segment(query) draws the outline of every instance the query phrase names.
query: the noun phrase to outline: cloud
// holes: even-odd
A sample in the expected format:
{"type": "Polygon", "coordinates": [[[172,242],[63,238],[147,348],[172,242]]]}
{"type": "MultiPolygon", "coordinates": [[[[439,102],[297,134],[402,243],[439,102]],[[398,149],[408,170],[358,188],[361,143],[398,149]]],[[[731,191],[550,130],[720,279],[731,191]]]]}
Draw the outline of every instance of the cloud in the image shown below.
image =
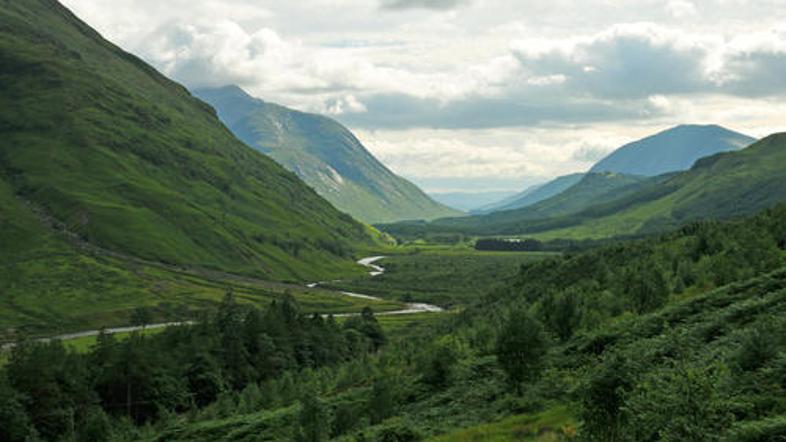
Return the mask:
{"type": "Polygon", "coordinates": [[[302,110],[330,114],[353,129],[373,136],[382,158],[396,170],[420,183],[450,183],[452,189],[463,179],[475,190],[484,182],[499,188],[532,175],[550,176],[582,170],[600,153],[651,132],[684,122],[724,124],[760,136],[785,127],[786,65],[786,11],[777,0],[532,0],[376,0],[310,0],[283,2],[276,0],[62,0],[112,41],[145,59],[167,75],[193,88],[236,84],[260,98],[302,110]],[[313,13],[339,8],[342,14],[313,13]]]}
{"type": "Polygon", "coordinates": [[[698,15],[698,11],[696,7],[692,2],[683,0],[670,0],[666,5],[666,11],[676,19],[684,19],[692,17],[698,15]]]}
{"type": "Polygon", "coordinates": [[[782,97],[786,94],[786,25],[764,32],[757,32],[738,37],[727,44],[723,53],[720,64],[712,73],[722,90],[728,94],[741,96],[782,97]]]}
{"type": "Polygon", "coordinates": [[[566,80],[562,83],[572,95],[588,95],[600,98],[640,98],[660,94],[689,93],[714,86],[706,76],[706,60],[709,54],[710,38],[697,35],[687,35],[681,32],[646,23],[615,26],[592,36],[554,43],[522,41],[514,45],[513,52],[519,61],[524,75],[543,76],[562,75],[566,80]]]}
{"type": "Polygon", "coordinates": [[[607,156],[613,149],[611,146],[598,146],[588,145],[584,144],[578,149],[574,151],[570,158],[580,162],[593,164],[607,156]]]}
{"type": "Polygon", "coordinates": [[[455,8],[468,2],[467,0],[381,0],[381,6],[383,9],[398,10],[422,8],[423,9],[446,10],[455,8]]]}

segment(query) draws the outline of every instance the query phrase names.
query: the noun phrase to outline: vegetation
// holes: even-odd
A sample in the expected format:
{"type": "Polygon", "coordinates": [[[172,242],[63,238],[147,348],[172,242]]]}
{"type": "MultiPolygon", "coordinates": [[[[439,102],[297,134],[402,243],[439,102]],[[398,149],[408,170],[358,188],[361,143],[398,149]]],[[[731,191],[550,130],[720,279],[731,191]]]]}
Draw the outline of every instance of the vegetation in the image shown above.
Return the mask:
{"type": "MultiPolygon", "coordinates": [[[[86,385],[99,385],[93,376],[101,345],[82,357],[65,350],[58,344],[29,344],[18,347],[2,372],[5,378],[2,426],[27,436],[34,426],[38,435],[69,431],[72,409],[79,429],[96,428],[105,440],[247,440],[252,435],[273,440],[421,440],[442,435],[459,438],[478,433],[506,439],[550,440],[575,437],[591,440],[690,440],[702,437],[768,441],[782,434],[781,376],[780,364],[786,351],[786,323],[779,318],[786,307],[786,206],[740,221],[695,223],[669,234],[526,262],[508,283],[469,303],[462,312],[433,317],[413,333],[402,332],[388,338],[370,311],[339,323],[299,314],[292,300],[277,303],[263,312],[227,300],[216,314],[192,327],[177,327],[152,336],[131,338],[111,344],[117,353],[145,362],[145,355],[161,355],[143,369],[156,370],[139,378],[155,385],[131,391],[135,395],[163,394],[154,407],[130,407],[122,387],[109,390],[118,409],[87,407],[73,398],[85,397],[89,404],[105,404],[100,388],[97,400],[62,372],[85,373],[86,385]],[[202,373],[219,373],[227,388],[218,393],[211,377],[198,376],[200,389],[177,384],[194,363],[168,362],[168,358],[199,358],[195,345],[211,356],[198,364],[202,373]],[[50,380],[48,392],[29,397],[57,397],[51,404],[25,402],[26,393],[33,384],[16,377],[29,372],[50,380]],[[283,320],[256,320],[262,315],[299,318],[290,329],[283,320]],[[291,364],[278,369],[282,357],[291,364]],[[47,410],[55,419],[35,410],[47,410]],[[247,339],[267,335],[271,339],[247,339]]],[[[112,374],[127,382],[126,372],[113,367],[112,374]]]]}
{"type": "Polygon", "coordinates": [[[0,199],[3,203],[0,267],[17,266],[17,271],[49,265],[38,261],[57,254],[80,253],[79,248],[92,247],[111,255],[116,254],[171,264],[202,267],[275,279],[326,278],[358,272],[351,258],[355,247],[372,245],[375,241],[370,230],[334,208],[291,173],[233,137],[219,121],[212,109],[137,59],[107,42],[54,0],[6,3],[0,12],[0,79],[4,91],[0,98],[0,199]]]}
{"type": "MultiPolygon", "coordinates": [[[[378,349],[386,341],[370,309],[340,326],[332,317],[327,319],[302,314],[293,298],[287,298],[264,311],[238,305],[230,292],[216,313],[193,326],[174,327],[154,335],[133,334],[120,342],[111,335],[100,335],[89,353],[79,354],[65,348],[60,342],[46,343],[24,342],[14,348],[0,378],[0,439],[11,442],[40,437],[44,440],[101,440],[139,436],[132,427],[164,420],[173,413],[185,413],[199,410],[210,404],[220,407],[225,395],[234,392],[243,398],[245,407],[252,409],[265,401],[274,400],[268,382],[294,370],[334,365],[378,349]]],[[[301,412],[302,440],[317,440],[318,424],[325,421],[320,400],[312,396],[305,396],[301,412]]],[[[284,403],[293,401],[292,393],[281,390],[276,397],[284,403]]]]}
{"type": "MultiPolygon", "coordinates": [[[[742,150],[718,154],[697,161],[693,168],[685,172],[657,176],[630,186],[623,186],[595,197],[595,204],[568,208],[563,213],[547,213],[538,217],[534,206],[522,209],[469,217],[438,220],[431,223],[403,223],[381,226],[386,232],[403,239],[409,239],[442,235],[485,236],[508,235],[524,235],[542,240],[569,239],[597,239],[624,236],[641,236],[669,231],[689,222],[712,219],[728,219],[752,214],[786,200],[786,177],[778,165],[786,161],[786,134],[774,134],[742,150]]],[[[555,204],[579,190],[579,184],[562,194],[541,202],[535,206],[555,204]]]]}
{"type": "Polygon", "coordinates": [[[358,313],[367,305],[378,311],[399,310],[404,306],[397,301],[379,301],[348,297],[330,290],[261,280],[199,269],[187,269],[150,262],[117,258],[100,254],[78,253],[71,251],[60,255],[44,256],[0,269],[0,326],[0,342],[23,336],[46,336],[63,333],[128,325],[134,323],[135,312],[142,308],[149,317],[147,323],[179,321],[197,318],[201,311],[217,307],[227,289],[232,289],[238,301],[264,308],[273,301],[290,294],[296,298],[306,312],[331,313],[358,313]]]}
{"type": "MultiPolygon", "coordinates": [[[[780,390],[778,364],[785,349],[779,337],[786,329],[777,316],[786,306],[786,240],[786,206],[747,220],[729,223],[696,223],[670,234],[639,241],[622,243],[526,263],[514,280],[456,314],[435,319],[416,334],[401,335],[370,358],[327,370],[316,389],[333,427],[323,437],[341,440],[420,440],[445,433],[446,440],[484,433],[499,440],[576,438],[592,440],[695,440],[699,435],[746,440],[771,440],[781,429],[779,416],[786,412],[771,392],[780,390]],[[346,413],[353,413],[355,425],[345,427],[346,413]],[[357,374],[349,387],[344,380],[349,372],[357,374]],[[378,415],[371,403],[387,411],[378,415]]],[[[168,440],[242,440],[242,434],[263,434],[282,441],[297,428],[298,406],[286,408],[267,408],[261,413],[233,412],[225,418],[179,424],[163,436],[168,440]]]]}
{"type": "MultiPolygon", "coordinates": [[[[786,195],[783,169],[786,135],[773,135],[744,150],[703,159],[689,172],[628,183],[604,204],[528,224],[500,224],[494,229],[534,229],[540,238],[605,236],[667,232],[641,238],[592,243],[562,253],[479,252],[465,247],[421,247],[411,243],[382,262],[388,271],[371,279],[351,263],[355,251],[378,247],[373,231],[333,209],[294,176],[231,137],[207,107],[145,65],[106,42],[54,1],[6,2],[0,12],[0,130],[6,142],[0,147],[0,320],[6,336],[120,321],[144,325],[167,318],[193,318],[192,324],[122,336],[100,334],[92,345],[23,339],[0,359],[0,441],[294,441],[524,440],[651,441],[664,440],[721,440],[768,441],[786,438],[786,232],[786,204],[729,222],[703,219],[736,217],[771,205],[786,195]],[[331,277],[359,276],[333,285],[407,301],[427,301],[459,307],[438,315],[378,319],[368,304],[393,310],[399,303],[337,296],[332,291],[270,280],[331,277]],[[328,311],[357,313],[339,318],[322,316],[328,311]]],[[[437,232],[440,241],[466,244],[465,231],[437,232]]]]}
{"type": "Polygon", "coordinates": [[[464,304],[485,294],[493,287],[504,283],[512,278],[523,264],[553,256],[553,253],[525,253],[479,252],[466,247],[422,246],[409,245],[376,263],[385,267],[385,272],[370,279],[366,276],[347,279],[337,283],[329,283],[327,287],[340,288],[353,292],[373,294],[388,299],[393,299],[405,302],[427,302],[448,308],[464,304]]]}
{"type": "Polygon", "coordinates": [[[375,159],[349,130],[336,121],[325,116],[301,112],[253,98],[235,85],[222,88],[197,90],[195,94],[216,108],[221,119],[239,139],[269,156],[298,176],[339,209],[362,221],[374,223],[416,219],[431,219],[450,216],[459,216],[461,213],[436,202],[410,182],[396,175],[375,159]]]}

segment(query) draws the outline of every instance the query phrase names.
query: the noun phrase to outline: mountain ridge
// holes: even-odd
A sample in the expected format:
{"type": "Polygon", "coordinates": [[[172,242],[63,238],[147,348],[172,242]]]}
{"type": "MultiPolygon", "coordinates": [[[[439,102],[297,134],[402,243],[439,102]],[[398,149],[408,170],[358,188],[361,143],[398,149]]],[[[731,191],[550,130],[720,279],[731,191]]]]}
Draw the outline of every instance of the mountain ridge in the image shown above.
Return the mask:
{"type": "Polygon", "coordinates": [[[649,176],[655,176],[677,171],[690,169],[698,159],[719,153],[741,149],[753,143],[756,139],[715,124],[705,125],[683,124],[662,131],[622,146],[599,161],[591,168],[589,172],[613,172],[649,176]]]}
{"type": "Polygon", "coordinates": [[[371,223],[415,219],[430,219],[461,214],[460,212],[438,203],[410,182],[396,175],[374,157],[349,130],[336,121],[326,116],[298,111],[253,97],[237,86],[227,86],[220,88],[194,90],[195,94],[215,107],[221,119],[233,133],[250,146],[269,156],[302,179],[336,207],[363,221],[371,223]]]}
{"type": "MultiPolygon", "coordinates": [[[[185,88],[109,42],[54,0],[36,0],[22,4],[11,3],[0,12],[0,80],[5,88],[0,100],[0,128],[5,142],[0,146],[0,171],[7,192],[38,207],[82,239],[103,248],[161,262],[201,266],[280,279],[310,278],[354,270],[351,252],[356,246],[374,244],[370,229],[334,209],[294,175],[239,141],[220,123],[212,107],[192,96],[185,88]]],[[[26,247],[37,248],[34,236],[26,247]]],[[[30,210],[28,204],[12,210],[30,210]]]]}

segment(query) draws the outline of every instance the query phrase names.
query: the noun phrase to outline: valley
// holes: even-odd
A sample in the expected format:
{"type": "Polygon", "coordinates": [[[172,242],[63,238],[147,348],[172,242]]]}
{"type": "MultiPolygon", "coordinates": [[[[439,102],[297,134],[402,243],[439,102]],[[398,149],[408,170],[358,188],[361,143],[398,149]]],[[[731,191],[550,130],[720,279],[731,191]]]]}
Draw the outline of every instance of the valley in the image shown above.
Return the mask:
{"type": "Polygon", "coordinates": [[[534,5],[524,13],[504,2],[489,7],[469,1],[288,2],[170,2],[63,0],[0,0],[0,442],[160,442],[725,441],[762,442],[786,439],[786,206],[786,134],[778,104],[786,42],[754,2],[705,14],[699,2],[670,2],[662,12],[605,3],[534,5]],[[322,14],[330,5],[342,14],[322,14]]]}

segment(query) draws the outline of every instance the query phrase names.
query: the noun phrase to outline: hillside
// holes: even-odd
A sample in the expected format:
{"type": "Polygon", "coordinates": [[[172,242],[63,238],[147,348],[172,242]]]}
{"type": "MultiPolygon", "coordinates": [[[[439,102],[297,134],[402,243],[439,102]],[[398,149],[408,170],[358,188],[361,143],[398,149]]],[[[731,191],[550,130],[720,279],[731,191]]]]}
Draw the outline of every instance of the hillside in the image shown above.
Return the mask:
{"type": "Polygon", "coordinates": [[[584,177],[584,173],[578,173],[558,177],[546,183],[530,187],[519,193],[496,203],[485,206],[472,214],[483,214],[498,211],[512,210],[527,207],[557,195],[561,193],[579,182],[584,177]]]}
{"type": "Polygon", "coordinates": [[[272,158],[289,170],[294,172],[334,206],[360,220],[371,223],[416,219],[429,219],[457,215],[461,213],[434,201],[412,183],[394,174],[371,155],[350,131],[334,120],[320,115],[305,113],[253,98],[235,85],[222,88],[198,90],[194,93],[215,107],[220,118],[238,138],[272,158]]]}
{"type": "Polygon", "coordinates": [[[676,175],[664,182],[660,194],[648,194],[644,192],[632,196],[628,204],[622,204],[612,212],[584,222],[572,229],[549,232],[545,236],[600,237],[636,233],[647,233],[669,229],[691,221],[702,219],[721,219],[742,216],[753,213],[786,200],[786,171],[782,166],[786,160],[786,134],[774,134],[741,151],[724,153],[700,160],[690,171],[676,175]]]}
{"type": "Polygon", "coordinates": [[[564,212],[536,219],[534,206],[517,211],[501,212],[458,219],[438,220],[432,223],[403,223],[383,226],[389,233],[403,237],[433,235],[442,233],[480,235],[531,235],[543,240],[562,239],[595,239],[662,232],[692,221],[704,219],[723,219],[751,214],[786,200],[786,172],[781,166],[786,160],[786,134],[774,134],[740,151],[722,153],[699,160],[690,171],[662,175],[642,181],[633,187],[623,187],[617,192],[610,193],[571,213],[564,212]]]}
{"type": "Polygon", "coordinates": [[[429,224],[423,223],[402,223],[382,226],[383,230],[399,236],[418,235],[427,232],[463,233],[469,235],[494,235],[547,230],[556,226],[561,227],[575,222],[572,217],[577,214],[596,206],[600,206],[634,194],[644,189],[655,188],[662,180],[661,176],[652,178],[611,173],[593,173],[580,176],[580,181],[566,190],[545,200],[522,208],[460,218],[449,218],[437,220],[429,224]]]}
{"type": "MultiPolygon", "coordinates": [[[[784,434],[784,404],[775,399],[786,392],[783,380],[786,328],[785,207],[781,206],[751,218],[728,223],[703,222],[668,234],[522,263],[518,274],[459,312],[396,334],[373,316],[349,320],[340,327],[289,312],[282,306],[263,313],[250,311],[246,322],[225,313],[238,307],[229,302],[207,323],[148,337],[115,341],[107,338],[84,354],[68,353],[56,344],[33,344],[8,362],[5,404],[30,420],[5,420],[19,424],[22,437],[33,428],[48,436],[68,433],[69,421],[46,419],[73,406],[80,423],[97,414],[106,434],[127,435],[128,440],[239,441],[253,437],[282,442],[310,434],[312,440],[458,440],[702,440],[709,433],[719,440],[759,441],[780,440],[784,434]],[[37,395],[39,378],[52,379],[46,386],[55,394],[82,387],[73,402],[43,400],[37,395]],[[127,403],[130,393],[123,367],[130,365],[144,375],[132,378],[137,401],[116,411],[113,404],[127,403]],[[270,355],[292,354],[310,346],[323,349],[297,358],[270,359],[270,355]],[[367,342],[366,347],[350,348],[344,336],[367,342]],[[260,345],[259,335],[274,352],[254,352],[260,345]],[[91,399],[106,411],[88,408],[91,399]],[[120,421],[120,416],[138,423],[136,427],[120,421]],[[222,349],[222,342],[232,342],[236,346],[222,349]],[[355,357],[340,359],[347,350],[355,357]]],[[[89,433],[87,425],[78,425],[79,434],[89,433]]]]}
{"type": "Polygon", "coordinates": [[[459,210],[472,213],[488,205],[495,204],[499,201],[516,195],[516,193],[511,191],[493,191],[471,192],[462,192],[428,192],[429,196],[438,202],[459,210]]]}
{"type": "Polygon", "coordinates": [[[637,175],[652,176],[690,169],[698,159],[723,152],[741,149],[757,141],[753,138],[715,125],[680,125],[626,145],[619,148],[593,166],[589,172],[612,172],[637,175]]]}
{"type": "Polygon", "coordinates": [[[277,279],[308,279],[356,271],[351,256],[355,247],[373,244],[369,229],[336,210],[294,175],[239,141],[221,124],[212,109],[138,59],[111,44],[53,0],[7,3],[0,11],[0,133],[0,194],[5,202],[2,213],[3,232],[0,259],[7,262],[25,257],[28,268],[38,265],[35,261],[78,246],[124,256],[175,265],[198,266],[277,279]]]}

